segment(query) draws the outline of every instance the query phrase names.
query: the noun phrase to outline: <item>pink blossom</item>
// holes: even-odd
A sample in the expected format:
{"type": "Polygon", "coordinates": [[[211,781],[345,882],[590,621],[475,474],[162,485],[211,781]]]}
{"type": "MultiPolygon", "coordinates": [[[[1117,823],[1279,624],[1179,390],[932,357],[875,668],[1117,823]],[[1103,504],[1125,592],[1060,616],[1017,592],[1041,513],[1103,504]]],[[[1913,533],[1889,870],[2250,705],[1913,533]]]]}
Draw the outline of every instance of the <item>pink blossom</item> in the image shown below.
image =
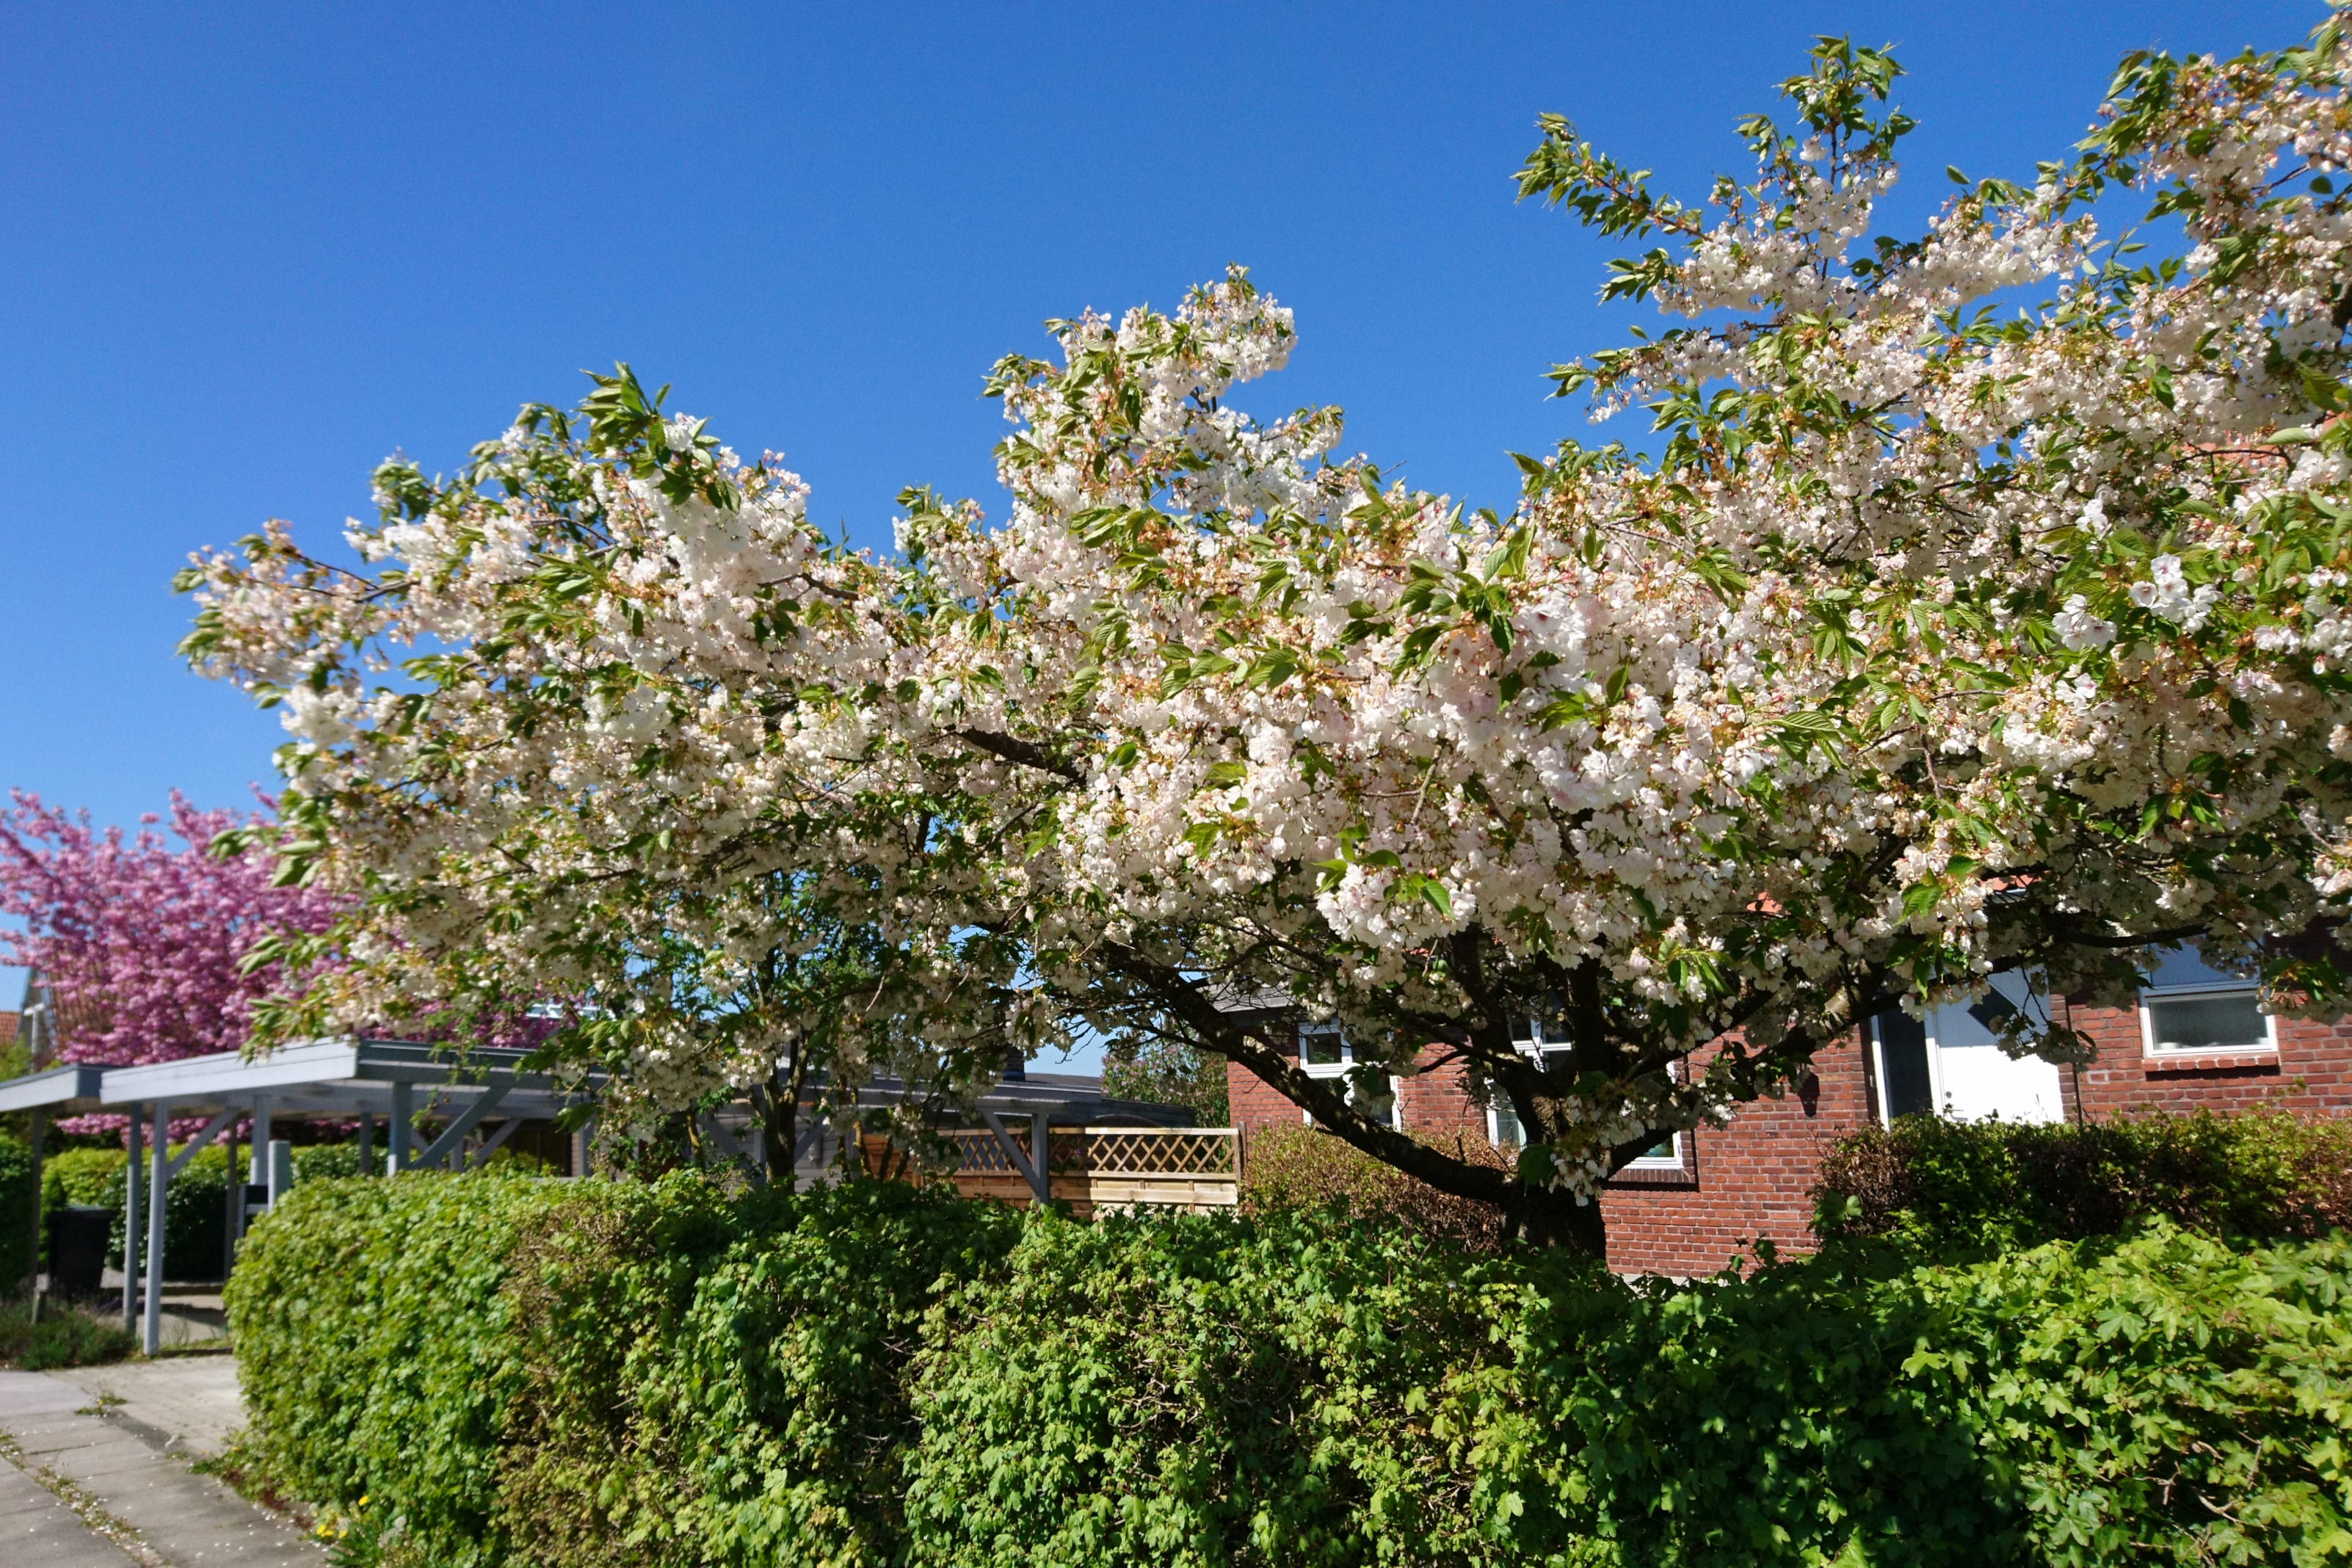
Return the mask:
{"type": "Polygon", "coordinates": [[[88,813],[51,808],[30,792],[11,791],[13,808],[0,816],[0,912],[24,921],[22,931],[0,931],[0,962],[33,968],[52,992],[57,1009],[54,1058],[58,1061],[127,1065],[152,1063],[243,1047],[252,1003],[287,983],[275,965],[241,973],[238,963],[257,937],[268,932],[316,932],[331,925],[344,900],[320,889],[271,886],[275,859],[264,849],[216,859],[205,853],[217,834],[266,817],[197,809],[174,790],[167,819],[149,813],[136,834],[92,826],[88,813]]]}

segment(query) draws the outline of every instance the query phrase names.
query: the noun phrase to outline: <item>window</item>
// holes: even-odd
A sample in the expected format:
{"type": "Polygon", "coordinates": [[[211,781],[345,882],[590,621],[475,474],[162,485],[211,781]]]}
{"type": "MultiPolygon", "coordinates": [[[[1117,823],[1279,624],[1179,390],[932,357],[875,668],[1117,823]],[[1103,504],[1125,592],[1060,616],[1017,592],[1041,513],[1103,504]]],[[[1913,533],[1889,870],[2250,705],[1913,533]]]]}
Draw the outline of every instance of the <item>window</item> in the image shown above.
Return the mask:
{"type": "Polygon", "coordinates": [[[1921,1019],[1894,1008],[1874,1020],[1872,1041],[1878,1115],[1883,1123],[1906,1115],[1940,1114],[1962,1120],[2053,1122],[2063,1118],[2060,1069],[2037,1057],[2011,1058],[1998,1044],[2001,1023],[2021,1015],[2036,1028],[2048,1026],[2047,1000],[2032,977],[2018,970],[1993,974],[1986,994],[1974,1002],[1936,1007],[1921,1019]]]}
{"type": "Polygon", "coordinates": [[[1630,1163],[1631,1168],[1680,1167],[1682,1163],[1681,1144],[1682,1133],[1671,1133],[1650,1147],[1630,1163]]]}
{"type": "MultiPolygon", "coordinates": [[[[1548,1006],[1528,1019],[1525,1033],[1513,1043],[1522,1054],[1538,1059],[1569,1049],[1566,1026],[1557,1006],[1548,1006]]],[[[1525,1145],[1525,1130],[1510,1103],[1497,1096],[1488,1113],[1490,1141],[1499,1147],[1516,1149],[1525,1145]]],[[[1630,1168],[1681,1168],[1682,1161],[1681,1133],[1669,1133],[1631,1161],[1630,1168]]]]}
{"type": "Polygon", "coordinates": [[[2272,1021],[2260,1008],[2255,981],[2226,974],[2207,963],[2193,945],[2179,945],[2159,951],[2159,964],[2143,990],[2141,1011],[2144,1046],[2149,1055],[2226,1051],[2274,1049],[2272,1021]]]}
{"type": "MultiPolygon", "coordinates": [[[[1506,1103],[1498,1103],[1489,1110],[1491,1141],[1500,1147],[1517,1149],[1525,1144],[1524,1130],[1514,1110],[1506,1103]]],[[[1629,1163],[1633,1168],[1680,1168],[1682,1164],[1681,1133],[1668,1133],[1629,1163]]]]}
{"type": "MultiPolygon", "coordinates": [[[[1302,1023],[1298,1029],[1299,1061],[1302,1069],[1309,1078],[1347,1079],[1349,1101],[1370,1118],[1397,1128],[1402,1125],[1396,1101],[1396,1079],[1386,1077],[1384,1090],[1370,1092],[1355,1074],[1356,1064],[1351,1047],[1337,1022],[1302,1023]]],[[[1305,1116],[1311,1122],[1311,1112],[1305,1116]]]]}

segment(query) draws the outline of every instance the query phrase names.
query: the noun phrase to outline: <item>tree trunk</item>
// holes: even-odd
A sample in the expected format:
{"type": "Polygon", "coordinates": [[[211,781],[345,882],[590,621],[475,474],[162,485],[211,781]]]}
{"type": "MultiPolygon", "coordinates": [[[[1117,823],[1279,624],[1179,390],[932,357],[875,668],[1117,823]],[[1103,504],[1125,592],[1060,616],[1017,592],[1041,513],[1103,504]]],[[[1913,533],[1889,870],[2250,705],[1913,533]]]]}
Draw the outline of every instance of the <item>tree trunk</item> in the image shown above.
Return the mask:
{"type": "Polygon", "coordinates": [[[1559,1247],[1575,1254],[1604,1262],[1606,1255],[1606,1222],[1598,1200],[1579,1203],[1571,1194],[1527,1187],[1514,1182],[1512,1198],[1504,1206],[1506,1234],[1512,1238],[1537,1246],[1559,1247]]]}
{"type": "Polygon", "coordinates": [[[794,1182],[794,1156],[797,1142],[797,1096],[769,1086],[754,1085],[751,1092],[753,1108],[761,1121],[763,1136],[765,1173],[770,1184],[782,1184],[789,1190],[794,1182]]]}
{"type": "Polygon", "coordinates": [[[1336,1135],[1381,1163],[1450,1195],[1493,1205],[1505,1215],[1507,1233],[1538,1245],[1562,1247],[1596,1258],[1605,1256],[1605,1224],[1596,1198],[1580,1205],[1573,1194],[1534,1188],[1493,1165],[1472,1162],[1364,1114],[1351,1103],[1342,1080],[1309,1077],[1292,1055],[1261,1036],[1260,1028],[1222,1012],[1191,978],[1133,950],[1107,943],[1103,951],[1130,980],[1141,983],[1192,1035],[1192,1043],[1234,1060],[1336,1135]]]}
{"type": "Polygon", "coordinates": [[[788,1191],[796,1190],[796,1152],[802,1130],[797,1114],[808,1068],[806,1050],[794,1048],[791,1068],[780,1085],[772,1076],[767,1084],[753,1086],[751,1101],[761,1117],[765,1134],[767,1174],[771,1184],[782,1184],[788,1191]]]}

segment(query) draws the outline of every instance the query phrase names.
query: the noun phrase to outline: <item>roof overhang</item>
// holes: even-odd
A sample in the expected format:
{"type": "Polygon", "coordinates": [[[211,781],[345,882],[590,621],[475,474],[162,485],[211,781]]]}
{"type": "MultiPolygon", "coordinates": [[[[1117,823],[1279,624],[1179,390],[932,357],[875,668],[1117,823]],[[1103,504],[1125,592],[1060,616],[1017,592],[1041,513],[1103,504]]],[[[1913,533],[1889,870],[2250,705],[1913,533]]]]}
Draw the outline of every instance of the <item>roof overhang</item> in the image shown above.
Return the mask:
{"type": "Polygon", "coordinates": [[[544,1074],[521,1069],[530,1054],[524,1050],[478,1047],[459,1052],[421,1042],[346,1039],[299,1043],[250,1057],[232,1052],[106,1071],[99,1093],[108,1105],[169,1103],[175,1114],[189,1114],[247,1107],[265,1099],[276,1112],[353,1115],[392,1113],[395,1086],[428,1090],[419,1110],[435,1101],[463,1103],[495,1087],[505,1090],[497,1110],[505,1117],[548,1118],[584,1097],[544,1074]]]}
{"type": "Polygon", "coordinates": [[[73,1064],[0,1082],[0,1112],[42,1110],[83,1112],[98,1110],[101,1104],[100,1090],[103,1075],[111,1069],[87,1064],[73,1064]]]}

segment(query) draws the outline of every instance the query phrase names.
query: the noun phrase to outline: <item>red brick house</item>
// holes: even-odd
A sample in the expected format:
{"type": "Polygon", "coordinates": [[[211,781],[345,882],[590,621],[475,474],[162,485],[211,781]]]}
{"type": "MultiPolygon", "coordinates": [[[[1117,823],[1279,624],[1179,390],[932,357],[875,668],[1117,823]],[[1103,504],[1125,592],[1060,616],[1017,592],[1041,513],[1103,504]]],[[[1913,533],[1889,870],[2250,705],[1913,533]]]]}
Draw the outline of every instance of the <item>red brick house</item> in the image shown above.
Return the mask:
{"type": "MultiPolygon", "coordinates": [[[[1815,1075],[1801,1092],[1738,1107],[1729,1127],[1677,1136],[1620,1173],[1603,1195],[1612,1265],[1624,1271],[1687,1275],[1712,1272],[1763,1236],[1786,1251],[1810,1247],[1811,1196],[1824,1146],[1841,1133],[1917,1111],[2033,1121],[2104,1119],[2147,1109],[2231,1111],[2270,1103],[2306,1115],[2352,1115],[2352,1023],[2312,1023],[2262,1016],[2251,984],[2221,975],[2187,952],[2169,953],[2135,1009],[2090,1009],[2055,999],[2056,1020],[2093,1036],[2097,1057],[2080,1069],[2007,1058],[1985,1021],[2002,1007],[2045,1005],[2011,975],[1999,978],[1995,994],[1971,1008],[1942,1007],[1922,1021],[1893,1014],[1815,1058],[1815,1075]]],[[[1515,1118],[1474,1103],[1456,1064],[1394,1082],[1389,1115],[1404,1129],[1475,1134],[1507,1145],[1517,1142],[1515,1118]]],[[[1298,1123],[1304,1112],[1244,1069],[1228,1064],[1229,1101],[1235,1128],[1298,1123]]],[[[1347,1047],[1332,1029],[1307,1026],[1298,1032],[1304,1070],[1318,1076],[1347,1071],[1347,1047]]],[[[1540,1024],[1532,1022],[1523,1049],[1542,1049],[1540,1024]]]]}

